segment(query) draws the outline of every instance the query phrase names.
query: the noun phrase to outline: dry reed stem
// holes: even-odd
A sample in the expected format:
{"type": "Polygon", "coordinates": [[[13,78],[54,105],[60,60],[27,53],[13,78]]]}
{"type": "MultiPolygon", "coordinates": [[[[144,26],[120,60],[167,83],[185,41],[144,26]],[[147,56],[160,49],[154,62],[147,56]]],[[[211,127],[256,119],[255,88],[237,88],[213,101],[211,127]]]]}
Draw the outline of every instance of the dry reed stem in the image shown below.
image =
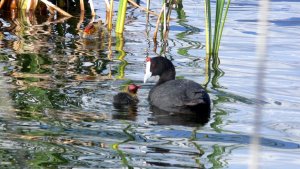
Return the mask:
{"type": "MultiPolygon", "coordinates": [[[[52,24],[62,23],[69,19],[71,17],[64,17],[57,19],[53,21],[51,21],[53,16],[51,18],[49,15],[48,21],[45,22],[41,24],[35,24],[34,26],[38,27],[45,26],[52,24]]],[[[50,34],[50,31],[49,32],[50,34]]]]}
{"type": "Polygon", "coordinates": [[[27,2],[26,13],[30,13],[29,12],[31,6],[32,0],[28,0],[27,2]]]}
{"type": "Polygon", "coordinates": [[[97,15],[95,13],[93,2],[93,0],[89,0],[91,12],[91,15],[93,16],[97,15]]]}
{"type": "Polygon", "coordinates": [[[169,8],[166,15],[167,15],[166,22],[166,30],[164,30],[164,39],[165,41],[168,37],[169,30],[169,26],[171,18],[171,15],[172,9],[169,8]]]}
{"type": "Polygon", "coordinates": [[[106,11],[109,11],[110,9],[110,2],[109,4],[108,0],[105,0],[106,7],[106,11]]]}
{"type": "Polygon", "coordinates": [[[33,9],[31,10],[35,11],[38,4],[38,0],[32,0],[31,6],[30,9],[33,9]]]}
{"type": "Polygon", "coordinates": [[[107,19],[106,21],[108,30],[111,31],[113,26],[112,24],[113,12],[113,5],[114,1],[112,0],[111,0],[109,10],[106,14],[107,16],[106,20],[107,19]]]}
{"type": "Polygon", "coordinates": [[[106,11],[105,20],[105,24],[109,25],[109,15],[110,11],[106,11]]]}
{"type": "Polygon", "coordinates": [[[92,15],[92,17],[89,23],[90,24],[94,23],[95,19],[95,15],[92,15]]]}
{"type": "Polygon", "coordinates": [[[167,19],[166,15],[167,15],[166,7],[166,3],[164,1],[163,8],[164,17],[163,20],[164,18],[163,31],[163,35],[167,34],[166,33],[167,27],[167,19]]]}
{"type": "Polygon", "coordinates": [[[58,12],[65,16],[73,17],[72,16],[72,15],[66,12],[58,7],[47,0],[40,0],[48,6],[54,9],[58,12]]]}
{"type": "Polygon", "coordinates": [[[147,8],[142,7],[137,4],[132,0],[128,0],[128,2],[132,4],[133,6],[137,7],[146,12],[152,14],[156,16],[158,16],[160,15],[152,11],[145,9],[147,8]]]}
{"type": "Polygon", "coordinates": [[[157,34],[160,21],[162,15],[164,10],[163,6],[158,17],[155,30],[154,33],[154,37],[153,38],[155,42],[157,38],[157,34]]]}
{"type": "Polygon", "coordinates": [[[84,0],[80,0],[80,7],[81,11],[85,11],[84,2],[84,0]]]}
{"type": "Polygon", "coordinates": [[[6,0],[1,0],[0,3],[0,9],[1,9],[5,1],[6,0]]]}
{"type": "Polygon", "coordinates": [[[53,8],[49,6],[47,6],[48,9],[51,15],[55,15],[55,11],[54,8],[53,8]]]}
{"type": "Polygon", "coordinates": [[[81,10],[79,22],[77,24],[77,30],[80,30],[80,25],[83,23],[84,19],[84,12],[82,11],[81,10]]]}
{"type": "Polygon", "coordinates": [[[35,74],[27,73],[13,72],[11,75],[11,77],[18,78],[27,78],[31,77],[36,78],[47,80],[47,79],[51,79],[51,76],[48,74],[35,74]]]}
{"type": "Polygon", "coordinates": [[[147,5],[146,9],[149,10],[150,8],[150,0],[147,0],[147,5]]]}
{"type": "Polygon", "coordinates": [[[113,80],[111,76],[107,75],[86,75],[76,74],[74,78],[75,80],[80,81],[88,81],[86,80],[95,81],[102,81],[109,80],[113,80]]]}
{"type": "Polygon", "coordinates": [[[13,9],[17,9],[17,4],[16,0],[12,0],[10,5],[10,9],[13,10],[13,9]]]}
{"type": "MultiPolygon", "coordinates": [[[[112,60],[112,55],[113,57],[112,53],[113,55],[112,46],[112,40],[111,31],[109,31],[108,34],[108,55],[107,56],[109,60],[112,60]]],[[[111,71],[109,72],[111,73],[111,71]]],[[[111,74],[110,75],[111,78],[111,74]]],[[[111,70],[111,67],[110,68],[111,70]]]]}

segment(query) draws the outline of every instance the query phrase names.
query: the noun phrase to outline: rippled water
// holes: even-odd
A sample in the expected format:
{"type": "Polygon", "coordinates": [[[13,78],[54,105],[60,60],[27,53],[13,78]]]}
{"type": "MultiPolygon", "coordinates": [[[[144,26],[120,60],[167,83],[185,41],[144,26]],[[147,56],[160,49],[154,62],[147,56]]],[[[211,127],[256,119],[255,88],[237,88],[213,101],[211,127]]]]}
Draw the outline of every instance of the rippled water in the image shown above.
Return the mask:
{"type": "MultiPolygon", "coordinates": [[[[211,69],[209,74],[206,70],[204,42],[205,38],[203,1],[185,0],[183,10],[173,10],[168,46],[164,49],[163,44],[159,41],[156,49],[152,39],[157,17],[150,17],[150,25],[145,25],[146,15],[138,9],[129,8],[126,29],[123,38],[124,43],[122,47],[122,38],[115,35],[96,41],[88,41],[80,38],[78,27],[82,30],[89,21],[89,15],[80,25],[78,17],[63,20],[37,16],[36,20],[17,19],[11,20],[8,14],[0,13],[0,68],[1,72],[0,79],[0,168],[118,168],[122,167],[151,168],[246,168],[249,155],[250,136],[253,126],[253,113],[256,104],[263,104],[260,162],[262,168],[299,168],[300,146],[300,73],[298,69],[300,64],[299,32],[300,24],[300,9],[295,0],[272,0],[269,21],[268,57],[266,61],[265,97],[255,100],[255,89],[258,63],[255,52],[255,41],[257,37],[257,2],[238,0],[232,2],[225,27],[219,55],[220,63],[218,69],[211,69]],[[147,96],[150,89],[155,83],[155,79],[142,87],[138,96],[140,100],[137,109],[128,109],[118,110],[112,106],[112,96],[120,91],[123,85],[132,81],[142,85],[145,55],[155,56],[162,54],[172,59],[179,77],[194,80],[201,84],[206,84],[213,103],[213,107],[210,121],[204,127],[187,117],[150,112],[147,96]]],[[[105,18],[105,12],[103,3],[95,2],[97,17],[105,18]]],[[[158,12],[161,4],[152,4],[151,8],[158,12]]]]}

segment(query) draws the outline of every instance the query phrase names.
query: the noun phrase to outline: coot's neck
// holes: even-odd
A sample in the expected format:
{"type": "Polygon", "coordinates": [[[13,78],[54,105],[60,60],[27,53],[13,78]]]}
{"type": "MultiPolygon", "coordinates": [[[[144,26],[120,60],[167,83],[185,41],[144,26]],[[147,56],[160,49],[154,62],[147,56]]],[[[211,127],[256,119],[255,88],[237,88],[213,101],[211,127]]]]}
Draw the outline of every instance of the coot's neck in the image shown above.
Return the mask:
{"type": "Polygon", "coordinates": [[[159,80],[156,85],[158,86],[159,85],[171,80],[174,80],[175,78],[175,73],[176,75],[175,70],[175,68],[174,67],[170,69],[163,72],[160,76],[159,80]]]}

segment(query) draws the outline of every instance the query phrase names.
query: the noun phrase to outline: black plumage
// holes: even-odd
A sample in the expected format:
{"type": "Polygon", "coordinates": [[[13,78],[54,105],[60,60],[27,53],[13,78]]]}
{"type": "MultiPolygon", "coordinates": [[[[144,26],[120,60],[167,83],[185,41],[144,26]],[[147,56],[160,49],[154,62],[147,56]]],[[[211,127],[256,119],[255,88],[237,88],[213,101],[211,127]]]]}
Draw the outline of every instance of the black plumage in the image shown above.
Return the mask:
{"type": "Polygon", "coordinates": [[[137,91],[141,87],[134,84],[129,84],[125,92],[121,92],[114,96],[113,99],[113,104],[116,105],[130,105],[137,104],[139,101],[136,95],[137,91]]]}
{"type": "Polygon", "coordinates": [[[148,98],[151,105],[162,110],[175,113],[201,113],[206,115],[210,113],[210,98],[208,94],[203,87],[199,84],[193,81],[184,79],[175,80],[175,74],[176,76],[175,68],[171,61],[166,58],[162,57],[155,57],[150,59],[151,64],[150,69],[152,76],[156,76],[156,75],[160,76],[159,80],[155,86],[150,90],[148,98]]]}

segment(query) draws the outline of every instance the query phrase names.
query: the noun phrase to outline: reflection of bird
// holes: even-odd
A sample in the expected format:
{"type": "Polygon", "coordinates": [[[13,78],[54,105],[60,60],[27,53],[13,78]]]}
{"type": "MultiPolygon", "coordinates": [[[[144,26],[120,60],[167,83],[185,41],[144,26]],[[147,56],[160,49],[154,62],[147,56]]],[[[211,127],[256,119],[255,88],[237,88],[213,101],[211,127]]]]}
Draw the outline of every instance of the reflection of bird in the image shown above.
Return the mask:
{"type": "Polygon", "coordinates": [[[171,113],[167,111],[162,110],[154,106],[151,106],[150,109],[153,112],[151,118],[148,119],[151,121],[152,121],[156,122],[157,125],[174,125],[193,126],[197,126],[206,124],[209,121],[210,111],[203,109],[202,109],[201,113],[194,113],[190,112],[187,115],[187,111],[180,113],[171,113]],[[182,114],[182,113],[186,113],[186,114],[182,114]]]}
{"type": "Polygon", "coordinates": [[[125,91],[126,92],[121,92],[114,96],[113,99],[113,104],[116,105],[132,105],[137,104],[139,100],[138,101],[137,94],[136,96],[138,89],[142,86],[138,86],[134,84],[129,84],[125,91]]]}
{"type": "Polygon", "coordinates": [[[151,58],[147,57],[146,70],[144,78],[144,83],[152,76],[160,76],[159,80],[155,86],[150,90],[149,95],[149,100],[151,105],[168,112],[177,113],[185,113],[210,114],[210,98],[205,89],[201,87],[201,85],[193,81],[183,79],[175,80],[175,74],[176,74],[174,66],[171,61],[166,58],[162,57],[157,57],[151,58]]]}
{"type": "Polygon", "coordinates": [[[136,120],[137,112],[137,105],[114,105],[116,112],[117,113],[113,113],[112,116],[113,120],[114,119],[131,120],[134,121],[136,120]]]}

